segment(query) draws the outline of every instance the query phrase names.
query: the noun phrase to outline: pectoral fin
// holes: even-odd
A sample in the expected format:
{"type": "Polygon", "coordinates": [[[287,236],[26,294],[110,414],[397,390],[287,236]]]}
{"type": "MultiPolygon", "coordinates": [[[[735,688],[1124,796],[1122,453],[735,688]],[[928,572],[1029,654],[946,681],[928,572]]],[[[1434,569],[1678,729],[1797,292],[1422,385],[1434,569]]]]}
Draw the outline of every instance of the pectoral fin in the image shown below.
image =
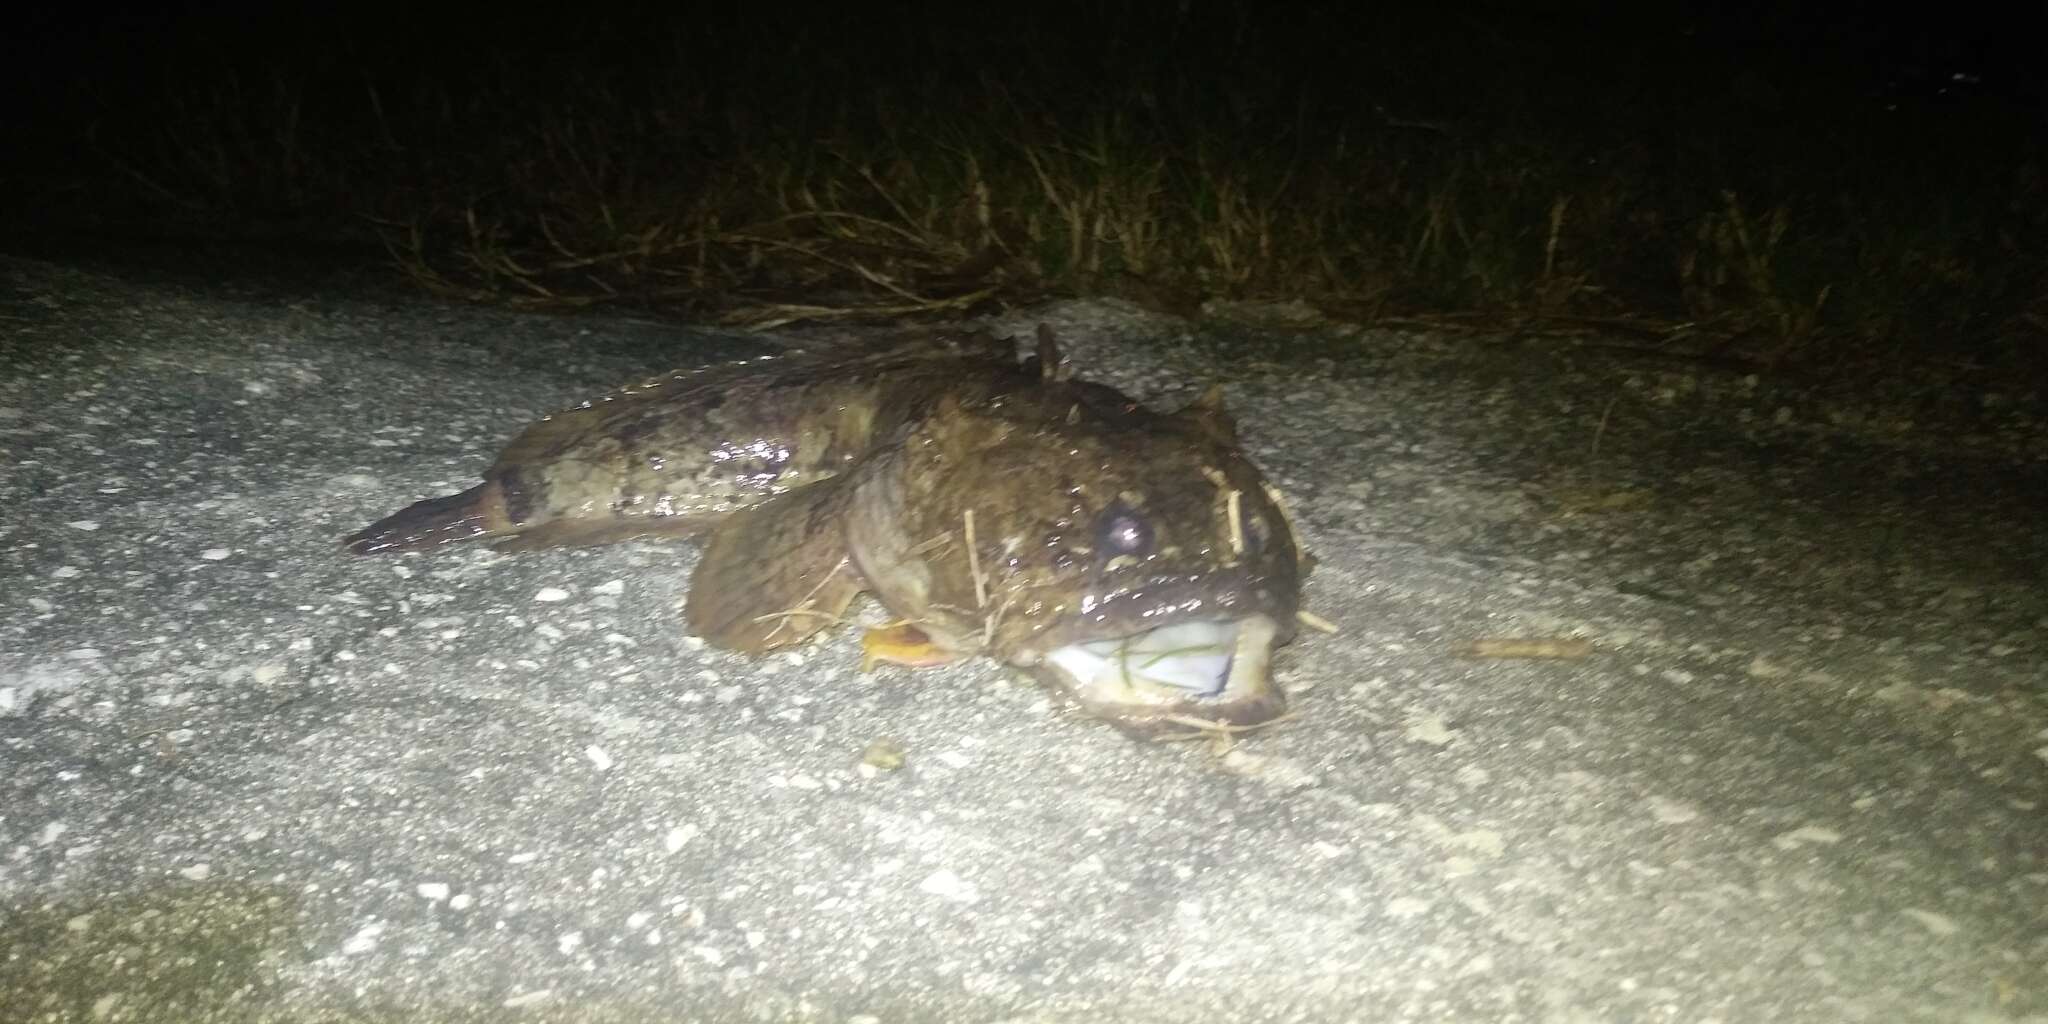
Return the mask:
{"type": "Polygon", "coordinates": [[[862,672],[871,672],[878,663],[896,664],[915,668],[949,664],[962,659],[966,654],[937,646],[925,632],[909,622],[901,622],[882,627],[868,629],[863,633],[861,644],[863,651],[862,672]]]}
{"type": "Polygon", "coordinates": [[[704,552],[693,574],[686,604],[686,620],[693,631],[715,645],[747,653],[759,653],[797,643],[826,627],[837,624],[850,602],[867,586],[850,562],[844,515],[854,490],[843,476],[809,485],[732,516],[706,535],[704,552]]]}

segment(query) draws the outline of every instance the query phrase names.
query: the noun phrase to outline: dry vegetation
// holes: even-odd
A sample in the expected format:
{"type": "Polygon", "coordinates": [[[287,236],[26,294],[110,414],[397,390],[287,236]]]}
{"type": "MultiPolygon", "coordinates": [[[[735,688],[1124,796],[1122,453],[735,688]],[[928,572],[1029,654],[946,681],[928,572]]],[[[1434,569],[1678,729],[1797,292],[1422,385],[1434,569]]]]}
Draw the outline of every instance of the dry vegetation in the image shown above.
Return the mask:
{"type": "Polygon", "coordinates": [[[1182,20],[1102,13],[1039,28],[686,21],[572,30],[468,60],[357,42],[315,60],[263,55],[138,71],[132,94],[66,126],[85,149],[60,178],[32,177],[37,209],[107,222],[199,229],[374,230],[400,268],[427,289],[480,301],[555,308],[626,302],[751,323],[947,312],[1052,293],[1112,294],[1183,312],[1211,299],[1302,299],[1333,318],[1621,330],[1670,351],[1755,365],[1972,377],[2041,371],[2048,328],[2048,207],[2034,122],[2001,106],[1891,112],[1852,88],[1790,106],[1787,85],[1758,84],[1713,61],[1574,83],[1570,54],[1541,59],[1504,23],[1465,23],[1332,45],[1238,11],[1209,28],[1182,20]]]}

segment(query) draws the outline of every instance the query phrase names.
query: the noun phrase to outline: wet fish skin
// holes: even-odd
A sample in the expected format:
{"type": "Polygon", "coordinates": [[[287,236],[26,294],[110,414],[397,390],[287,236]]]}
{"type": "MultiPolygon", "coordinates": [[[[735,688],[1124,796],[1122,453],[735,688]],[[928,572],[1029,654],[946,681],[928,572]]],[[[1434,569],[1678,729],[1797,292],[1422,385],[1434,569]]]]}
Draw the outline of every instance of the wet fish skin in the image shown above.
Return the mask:
{"type": "Polygon", "coordinates": [[[510,441],[484,475],[483,483],[458,495],[427,499],[358,530],[343,542],[359,555],[424,550],[469,540],[492,539],[504,551],[595,544],[646,536],[694,536],[734,513],[843,471],[883,437],[916,417],[944,392],[980,396],[1035,383],[1034,373],[1016,361],[1012,344],[986,335],[934,334],[875,349],[782,354],[666,373],[543,418],[510,441]]]}
{"type": "Polygon", "coordinates": [[[1037,358],[1018,363],[1012,343],[983,336],[917,335],[880,348],[799,354],[667,374],[544,419],[516,437],[469,492],[419,502],[351,535],[344,543],[358,554],[421,550],[483,537],[512,550],[637,538],[703,536],[684,614],[693,631],[720,646],[753,654],[793,644],[841,621],[852,599],[867,591],[929,641],[923,663],[983,654],[1020,668],[1066,692],[1085,708],[1137,734],[1167,731],[1193,721],[1250,726],[1280,715],[1286,700],[1270,678],[1269,651],[1292,637],[1300,593],[1299,552],[1289,524],[1237,441],[1235,426],[1215,392],[1178,413],[1156,413],[1111,387],[1066,379],[1050,335],[1042,330],[1037,358]],[[1158,635],[1134,670],[1127,655],[1101,656],[1158,635]],[[1195,652],[1150,653],[1193,637],[1195,652]]]}
{"type": "MultiPolygon", "coordinates": [[[[979,405],[941,406],[882,457],[887,467],[869,473],[868,496],[852,503],[848,547],[856,569],[894,614],[915,622],[942,648],[985,654],[1045,678],[1048,650],[1192,620],[1270,619],[1275,646],[1293,638],[1300,597],[1300,556],[1290,527],[1255,466],[1244,456],[1220,403],[1160,414],[1105,386],[1059,381],[992,397],[979,405]],[[1117,550],[1111,533],[1117,523],[1137,524],[1142,535],[1135,550],[1117,550]],[[966,537],[971,513],[976,556],[967,556],[966,537]]],[[[1279,715],[1285,701],[1275,686],[1227,706],[1195,700],[1153,707],[1104,706],[1064,680],[1050,679],[1102,716],[1139,731],[1177,717],[1251,724],[1279,715]]]]}

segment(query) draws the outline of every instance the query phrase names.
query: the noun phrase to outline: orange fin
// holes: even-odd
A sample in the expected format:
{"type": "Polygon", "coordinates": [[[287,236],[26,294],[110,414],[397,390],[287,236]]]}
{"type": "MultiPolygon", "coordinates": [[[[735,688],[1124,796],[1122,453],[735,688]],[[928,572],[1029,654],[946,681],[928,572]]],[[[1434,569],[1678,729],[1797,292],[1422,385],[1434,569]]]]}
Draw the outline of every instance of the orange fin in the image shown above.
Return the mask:
{"type": "Polygon", "coordinates": [[[861,642],[863,653],[861,672],[871,672],[877,663],[897,664],[913,667],[927,667],[952,663],[967,655],[936,646],[924,631],[907,621],[865,630],[861,642]]]}

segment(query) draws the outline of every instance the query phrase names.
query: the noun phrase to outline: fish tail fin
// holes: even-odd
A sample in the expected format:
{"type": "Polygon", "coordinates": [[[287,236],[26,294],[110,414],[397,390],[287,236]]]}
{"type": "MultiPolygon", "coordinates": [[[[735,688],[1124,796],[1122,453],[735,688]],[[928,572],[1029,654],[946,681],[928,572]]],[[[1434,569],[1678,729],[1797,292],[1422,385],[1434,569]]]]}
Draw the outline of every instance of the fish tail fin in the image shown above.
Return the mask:
{"type": "Polygon", "coordinates": [[[456,494],[423,500],[383,518],[346,537],[342,543],[351,552],[361,555],[427,550],[478,538],[504,534],[515,530],[505,513],[501,490],[495,482],[486,482],[456,494]]]}

